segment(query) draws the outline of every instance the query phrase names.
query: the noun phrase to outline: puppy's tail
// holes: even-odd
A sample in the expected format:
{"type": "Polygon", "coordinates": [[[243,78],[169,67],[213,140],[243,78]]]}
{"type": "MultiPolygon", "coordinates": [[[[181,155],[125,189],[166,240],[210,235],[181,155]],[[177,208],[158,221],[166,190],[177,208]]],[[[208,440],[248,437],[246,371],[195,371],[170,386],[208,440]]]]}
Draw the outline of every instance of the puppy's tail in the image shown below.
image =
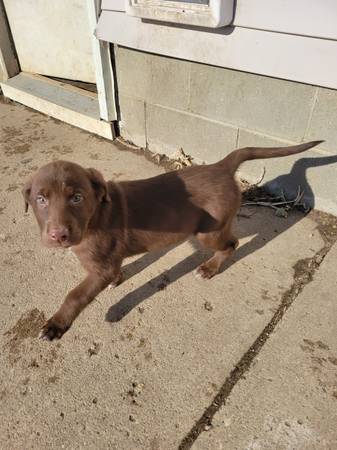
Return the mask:
{"type": "Polygon", "coordinates": [[[319,140],[292,146],[284,147],[272,147],[266,148],[252,147],[248,147],[236,150],[232,152],[220,162],[224,164],[229,172],[234,175],[239,166],[244,162],[250,160],[267,158],[282,157],[300,153],[313,147],[323,142],[323,140],[319,140]]]}

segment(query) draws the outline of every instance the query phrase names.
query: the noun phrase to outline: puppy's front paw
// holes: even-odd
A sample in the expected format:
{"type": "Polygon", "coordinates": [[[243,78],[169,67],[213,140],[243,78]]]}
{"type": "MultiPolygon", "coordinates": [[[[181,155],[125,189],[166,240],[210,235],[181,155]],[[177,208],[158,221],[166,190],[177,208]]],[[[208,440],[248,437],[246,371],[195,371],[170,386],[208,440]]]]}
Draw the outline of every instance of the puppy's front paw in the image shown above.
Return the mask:
{"type": "Polygon", "coordinates": [[[215,275],[217,274],[217,272],[216,268],[213,267],[208,265],[207,263],[203,263],[196,269],[195,274],[198,278],[206,279],[210,279],[211,278],[215,275]]]}
{"type": "Polygon", "coordinates": [[[119,285],[124,281],[124,275],[123,277],[122,273],[119,273],[115,280],[111,281],[111,282],[108,286],[108,288],[109,290],[115,288],[119,285]]]}
{"type": "Polygon", "coordinates": [[[52,318],[48,320],[42,328],[40,333],[39,336],[40,339],[51,341],[55,339],[60,339],[63,335],[70,327],[70,326],[62,324],[53,317],[52,318]]]}

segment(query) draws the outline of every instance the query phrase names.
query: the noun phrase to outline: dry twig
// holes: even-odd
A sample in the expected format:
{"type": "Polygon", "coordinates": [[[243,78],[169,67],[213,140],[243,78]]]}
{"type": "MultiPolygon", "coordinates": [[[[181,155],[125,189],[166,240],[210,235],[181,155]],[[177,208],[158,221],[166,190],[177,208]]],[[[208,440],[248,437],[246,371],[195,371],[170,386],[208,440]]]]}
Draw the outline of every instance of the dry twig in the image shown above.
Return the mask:
{"type": "Polygon", "coordinates": [[[268,207],[274,209],[277,215],[284,217],[286,217],[288,211],[296,207],[302,207],[306,212],[307,208],[306,204],[301,201],[305,191],[301,191],[301,187],[299,185],[297,194],[295,198],[290,200],[286,200],[283,190],[282,191],[281,196],[277,197],[261,197],[254,200],[248,201],[243,203],[242,206],[259,206],[268,207]]]}

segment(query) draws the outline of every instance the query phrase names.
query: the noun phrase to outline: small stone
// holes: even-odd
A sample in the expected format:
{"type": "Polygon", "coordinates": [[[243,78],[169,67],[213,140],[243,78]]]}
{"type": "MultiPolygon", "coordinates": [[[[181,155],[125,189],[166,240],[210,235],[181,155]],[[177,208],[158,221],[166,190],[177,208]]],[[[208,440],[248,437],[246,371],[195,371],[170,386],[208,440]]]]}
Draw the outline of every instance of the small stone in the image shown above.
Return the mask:
{"type": "Polygon", "coordinates": [[[36,359],[37,358],[33,358],[30,363],[29,366],[30,367],[35,368],[39,368],[39,365],[36,359]]]}
{"type": "Polygon", "coordinates": [[[204,308],[208,311],[212,311],[213,309],[213,308],[212,304],[208,301],[207,300],[204,304],[204,308]]]}
{"type": "Polygon", "coordinates": [[[34,159],[30,158],[28,158],[21,160],[22,165],[23,164],[26,164],[32,161],[34,159]]]}
{"type": "Polygon", "coordinates": [[[142,314],[143,314],[145,310],[144,307],[140,306],[138,308],[139,313],[142,314]]]}
{"type": "Polygon", "coordinates": [[[92,402],[93,404],[97,404],[98,399],[97,398],[96,396],[95,398],[93,398],[92,402]]]}
{"type": "Polygon", "coordinates": [[[29,383],[30,379],[29,377],[26,377],[22,382],[23,385],[27,385],[29,383]]]}
{"type": "Polygon", "coordinates": [[[132,422],[136,422],[136,420],[134,416],[133,415],[129,415],[129,420],[132,422]]]}
{"type": "Polygon", "coordinates": [[[24,387],[21,391],[21,395],[25,396],[28,392],[28,387],[24,387]]]}
{"type": "Polygon", "coordinates": [[[285,421],[285,425],[288,427],[292,426],[291,425],[289,421],[285,421]]]}
{"type": "Polygon", "coordinates": [[[132,387],[128,392],[128,394],[132,397],[133,401],[133,403],[136,403],[136,398],[141,394],[144,387],[144,385],[143,383],[139,383],[135,381],[133,382],[132,383],[132,387]]]}
{"type": "Polygon", "coordinates": [[[212,425],[211,424],[207,424],[204,426],[204,430],[207,431],[209,431],[212,427],[212,425]]]}
{"type": "Polygon", "coordinates": [[[97,343],[99,342],[94,342],[92,346],[88,349],[89,356],[92,357],[90,356],[96,355],[98,354],[101,347],[101,344],[97,343]]]}
{"type": "Polygon", "coordinates": [[[63,420],[64,418],[64,413],[62,412],[61,411],[60,416],[63,420]]]}
{"type": "Polygon", "coordinates": [[[300,419],[298,419],[297,422],[300,426],[301,425],[303,424],[303,421],[300,419]]]}

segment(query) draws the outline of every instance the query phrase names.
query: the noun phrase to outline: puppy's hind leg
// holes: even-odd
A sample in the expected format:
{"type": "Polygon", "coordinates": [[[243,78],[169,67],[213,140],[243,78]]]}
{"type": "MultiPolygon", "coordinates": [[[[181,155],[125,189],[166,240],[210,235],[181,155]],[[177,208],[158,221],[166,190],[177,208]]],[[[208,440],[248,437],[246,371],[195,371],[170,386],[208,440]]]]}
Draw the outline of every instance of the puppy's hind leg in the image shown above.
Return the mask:
{"type": "Polygon", "coordinates": [[[206,247],[216,251],[214,255],[208,260],[197,268],[196,273],[199,276],[205,279],[209,279],[218,273],[223,262],[233,254],[239,243],[236,237],[233,236],[230,229],[230,226],[226,225],[226,227],[220,231],[207,233],[198,233],[197,236],[198,240],[206,247]]]}

